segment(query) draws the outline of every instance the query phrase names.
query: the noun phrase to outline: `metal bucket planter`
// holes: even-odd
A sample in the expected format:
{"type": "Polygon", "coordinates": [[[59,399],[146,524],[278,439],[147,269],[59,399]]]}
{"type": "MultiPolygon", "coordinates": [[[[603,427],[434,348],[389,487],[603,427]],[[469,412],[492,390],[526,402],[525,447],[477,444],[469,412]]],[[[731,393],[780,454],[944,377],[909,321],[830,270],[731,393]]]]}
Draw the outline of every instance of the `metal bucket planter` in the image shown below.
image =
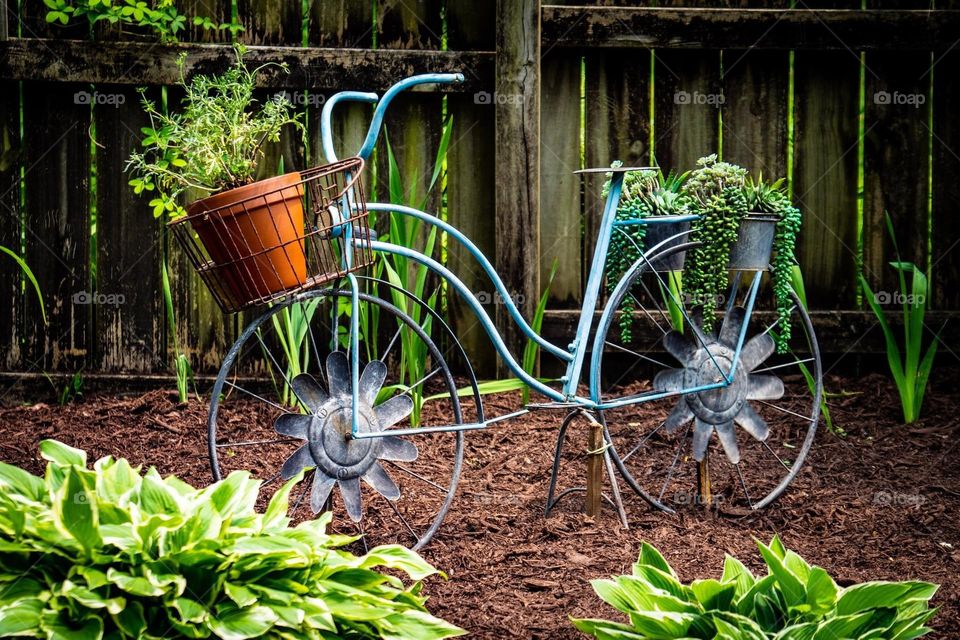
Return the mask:
{"type": "Polygon", "coordinates": [[[731,250],[730,256],[729,269],[742,271],[768,270],[778,217],[773,215],[757,213],[748,213],[741,222],[738,233],[738,238],[731,250]]]}
{"type": "MultiPolygon", "coordinates": [[[[691,221],[697,216],[686,215],[684,216],[655,216],[643,219],[643,224],[645,228],[644,243],[644,250],[650,252],[652,257],[672,247],[688,242],[690,238],[689,233],[691,221]]],[[[661,259],[652,259],[652,265],[657,272],[675,271],[682,271],[686,251],[679,251],[661,259]]]]}

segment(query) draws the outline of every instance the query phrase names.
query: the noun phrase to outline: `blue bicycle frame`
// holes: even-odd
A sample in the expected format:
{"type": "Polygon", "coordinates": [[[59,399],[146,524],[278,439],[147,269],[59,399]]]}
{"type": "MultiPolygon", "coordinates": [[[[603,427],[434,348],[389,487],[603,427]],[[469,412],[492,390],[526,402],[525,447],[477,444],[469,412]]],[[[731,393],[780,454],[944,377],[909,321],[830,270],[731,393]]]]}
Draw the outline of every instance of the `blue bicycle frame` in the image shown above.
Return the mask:
{"type": "MultiPolygon", "coordinates": [[[[384,203],[367,203],[366,210],[409,216],[434,226],[467,249],[490,279],[511,318],[526,336],[551,355],[567,364],[560,391],[548,386],[525,372],[509,350],[486,311],[473,293],[458,277],[437,261],[413,249],[371,239],[350,237],[352,229],[344,230],[345,241],[368,246],[374,251],[398,255],[417,262],[444,278],[473,311],[499,355],[513,374],[534,390],[556,403],[551,406],[572,406],[592,410],[604,410],[667,397],[710,390],[727,386],[733,382],[749,323],[743,322],[729,372],[724,372],[715,360],[720,381],[678,391],[648,392],[604,402],[595,391],[588,398],[576,395],[588,349],[588,340],[601,291],[607,254],[613,233],[629,225],[655,223],[651,220],[616,220],[616,213],[626,173],[650,167],[628,168],[583,169],[583,172],[603,172],[611,174],[609,191],[604,207],[575,338],[566,348],[556,346],[535,332],[519,311],[492,264],[470,239],[457,229],[436,216],[407,206],[384,203]]],[[[425,74],[407,78],[390,87],[381,98],[375,93],[346,91],[335,94],[327,100],[321,114],[321,131],[323,151],[328,162],[336,162],[331,126],[331,115],[336,104],[349,101],[376,104],[369,128],[357,156],[367,161],[376,144],[387,108],[398,93],[418,85],[463,82],[463,74],[425,74]]],[[[351,331],[351,353],[354,407],[356,407],[359,370],[359,305],[357,280],[352,273],[347,276],[352,296],[351,331]]],[[[478,429],[526,412],[522,411],[482,422],[441,427],[405,429],[404,434],[478,429]]],[[[625,275],[614,292],[628,285],[629,275],[667,246],[690,232],[684,232],[649,248],[625,275]]],[[[595,335],[589,369],[593,379],[597,375],[604,346],[600,335],[595,335]]],[[[749,288],[746,300],[746,317],[750,318],[763,272],[756,272],[749,288]]],[[[355,438],[381,437],[396,431],[359,433],[355,410],[352,433],[355,438]]],[[[696,330],[697,338],[703,346],[707,339],[696,330]]],[[[680,309],[683,305],[665,288],[680,309]]],[[[607,308],[603,314],[614,313],[614,309],[607,308]]]]}

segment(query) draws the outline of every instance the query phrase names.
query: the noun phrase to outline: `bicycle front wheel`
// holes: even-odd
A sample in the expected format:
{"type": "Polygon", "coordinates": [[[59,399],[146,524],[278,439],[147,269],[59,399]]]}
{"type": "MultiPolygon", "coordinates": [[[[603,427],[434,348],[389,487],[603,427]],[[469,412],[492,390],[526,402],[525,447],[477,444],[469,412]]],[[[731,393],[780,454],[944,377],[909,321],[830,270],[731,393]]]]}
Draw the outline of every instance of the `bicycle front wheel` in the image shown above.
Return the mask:
{"type": "Polygon", "coordinates": [[[296,519],[309,518],[322,511],[333,510],[335,532],[360,536],[362,546],[395,543],[419,549],[432,539],[450,508],[460,476],[464,446],[463,432],[447,431],[406,435],[410,427],[450,426],[464,423],[466,407],[471,422],[481,410],[478,393],[459,394],[447,358],[434,339],[449,329],[410,297],[392,296],[397,305],[369,293],[360,293],[361,325],[358,420],[360,432],[390,430],[386,437],[352,438],[352,373],[348,348],[350,292],[345,290],[313,291],[270,308],[249,325],[227,354],[213,389],[208,423],[210,460],[215,480],[235,470],[248,470],[263,481],[262,502],[285,480],[306,469],[304,480],[291,494],[290,516],[296,519]],[[422,328],[432,323],[432,336],[422,328]]]}

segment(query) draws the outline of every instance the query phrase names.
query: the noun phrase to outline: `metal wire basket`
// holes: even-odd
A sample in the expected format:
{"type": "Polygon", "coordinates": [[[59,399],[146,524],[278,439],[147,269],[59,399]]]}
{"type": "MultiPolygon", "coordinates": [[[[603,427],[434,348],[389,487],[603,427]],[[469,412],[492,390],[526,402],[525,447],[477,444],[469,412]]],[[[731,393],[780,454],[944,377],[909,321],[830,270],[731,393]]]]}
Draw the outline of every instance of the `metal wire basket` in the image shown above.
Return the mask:
{"type": "Polygon", "coordinates": [[[231,312],[266,303],[327,283],[371,264],[373,260],[365,202],[360,178],[364,165],[362,158],[350,159],[262,181],[200,200],[190,205],[187,215],[169,223],[170,228],[223,312],[231,312]]]}

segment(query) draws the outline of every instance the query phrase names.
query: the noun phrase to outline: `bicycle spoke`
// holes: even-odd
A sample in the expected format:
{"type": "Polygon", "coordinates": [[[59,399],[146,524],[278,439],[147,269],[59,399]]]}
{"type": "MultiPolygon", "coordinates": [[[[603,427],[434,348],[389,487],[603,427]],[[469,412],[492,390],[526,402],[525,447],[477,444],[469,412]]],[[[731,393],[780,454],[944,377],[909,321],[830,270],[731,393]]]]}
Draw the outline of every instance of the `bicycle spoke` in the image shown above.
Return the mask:
{"type": "Polygon", "coordinates": [[[620,461],[625,462],[633,455],[654,435],[667,423],[664,421],[655,429],[644,437],[639,444],[635,447],[625,456],[620,461]]]}
{"type": "Polygon", "coordinates": [[[739,463],[734,465],[737,471],[740,483],[746,497],[747,501],[751,508],[753,508],[753,503],[750,497],[741,468],[739,463]]]}
{"type": "Polygon", "coordinates": [[[403,392],[405,394],[411,393],[416,388],[424,383],[433,376],[440,371],[440,368],[438,367],[428,374],[422,378],[415,384],[412,385],[403,392]]]}
{"type": "Polygon", "coordinates": [[[756,369],[750,372],[752,374],[756,374],[766,372],[791,366],[812,362],[815,359],[811,357],[801,360],[796,360],[791,362],[773,366],[767,367],[760,369],[756,369]]]}
{"type": "Polygon", "coordinates": [[[436,489],[443,494],[447,494],[449,490],[440,485],[393,461],[384,459],[381,462],[385,462],[416,479],[417,479],[427,484],[436,489]]]}
{"type": "Polygon", "coordinates": [[[790,471],[791,467],[781,459],[773,449],[769,445],[766,441],[762,441],[763,445],[786,470],[790,471]]]}
{"type": "Polygon", "coordinates": [[[261,440],[235,442],[221,443],[216,444],[217,447],[239,447],[252,446],[266,444],[288,443],[295,442],[299,442],[299,440],[291,438],[281,438],[277,439],[261,440]]]}
{"type": "Polygon", "coordinates": [[[392,510],[397,516],[404,526],[413,537],[416,543],[420,542],[420,538],[403,515],[399,511],[393,501],[389,500],[378,493],[383,500],[388,503],[392,510]]]}
{"type": "Polygon", "coordinates": [[[605,340],[604,343],[609,346],[640,358],[667,369],[673,368],[671,366],[657,360],[611,342],[605,340]]]}
{"type": "Polygon", "coordinates": [[[684,436],[680,440],[677,450],[665,481],[658,496],[658,502],[662,503],[663,497],[672,479],[676,467],[690,431],[691,426],[688,426],[684,436]]]}
{"type": "Polygon", "coordinates": [[[234,383],[229,380],[224,380],[224,384],[228,385],[233,388],[262,402],[272,407],[285,413],[295,413],[288,408],[284,407],[265,398],[234,383]]]}
{"type": "Polygon", "coordinates": [[[761,404],[771,407],[771,408],[781,412],[787,414],[797,417],[807,422],[811,422],[812,418],[808,416],[805,416],[762,400],[753,400],[753,402],[758,402],[761,404]]]}
{"type": "Polygon", "coordinates": [[[381,361],[386,362],[388,356],[400,334],[404,327],[405,326],[401,325],[388,344],[387,348],[381,357],[381,361]]]}

